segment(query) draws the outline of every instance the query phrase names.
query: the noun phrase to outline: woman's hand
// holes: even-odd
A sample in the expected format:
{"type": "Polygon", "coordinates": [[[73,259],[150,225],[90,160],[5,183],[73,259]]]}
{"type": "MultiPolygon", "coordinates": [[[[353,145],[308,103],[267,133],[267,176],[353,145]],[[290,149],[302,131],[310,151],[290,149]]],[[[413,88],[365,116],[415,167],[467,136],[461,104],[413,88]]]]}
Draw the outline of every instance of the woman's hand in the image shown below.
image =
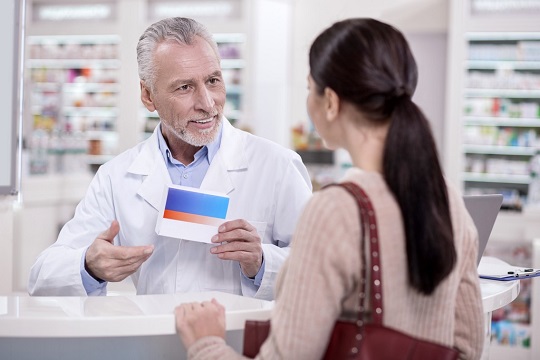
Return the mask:
{"type": "Polygon", "coordinates": [[[207,301],[200,303],[195,302],[183,304],[175,308],[176,324],[176,330],[186,349],[186,350],[195,342],[199,339],[206,336],[218,336],[225,339],[225,308],[214,299],[207,301]]]}

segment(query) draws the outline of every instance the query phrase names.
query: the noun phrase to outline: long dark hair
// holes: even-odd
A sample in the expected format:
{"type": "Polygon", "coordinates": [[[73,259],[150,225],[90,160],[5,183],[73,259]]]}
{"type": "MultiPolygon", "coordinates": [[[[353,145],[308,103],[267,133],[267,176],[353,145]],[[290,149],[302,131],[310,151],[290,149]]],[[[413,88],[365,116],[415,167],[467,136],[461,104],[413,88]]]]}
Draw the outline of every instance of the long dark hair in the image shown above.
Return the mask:
{"type": "Polygon", "coordinates": [[[437,286],[452,270],[456,262],[456,253],[446,185],[438,158],[436,147],[429,124],[423,113],[411,99],[417,83],[417,67],[407,42],[401,32],[389,25],[373,19],[358,18],[337,22],[318,36],[311,47],[309,57],[311,73],[318,92],[322,94],[326,87],[333,89],[340,98],[355,105],[370,121],[382,123],[390,121],[383,157],[383,175],[399,205],[404,222],[408,263],[408,278],[412,287],[425,294],[431,294],[437,286]]]}

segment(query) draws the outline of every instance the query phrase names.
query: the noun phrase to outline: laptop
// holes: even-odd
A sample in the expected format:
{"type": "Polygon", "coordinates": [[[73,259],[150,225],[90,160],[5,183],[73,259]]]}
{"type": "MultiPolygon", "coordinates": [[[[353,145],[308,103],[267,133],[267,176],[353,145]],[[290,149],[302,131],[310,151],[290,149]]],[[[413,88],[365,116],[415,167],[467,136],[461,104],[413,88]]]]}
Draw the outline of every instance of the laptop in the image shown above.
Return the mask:
{"type": "Polygon", "coordinates": [[[503,196],[499,194],[490,194],[488,195],[467,195],[463,196],[466,207],[477,229],[479,238],[479,244],[477,261],[477,265],[479,264],[486,246],[496,219],[502,204],[503,196]]]}

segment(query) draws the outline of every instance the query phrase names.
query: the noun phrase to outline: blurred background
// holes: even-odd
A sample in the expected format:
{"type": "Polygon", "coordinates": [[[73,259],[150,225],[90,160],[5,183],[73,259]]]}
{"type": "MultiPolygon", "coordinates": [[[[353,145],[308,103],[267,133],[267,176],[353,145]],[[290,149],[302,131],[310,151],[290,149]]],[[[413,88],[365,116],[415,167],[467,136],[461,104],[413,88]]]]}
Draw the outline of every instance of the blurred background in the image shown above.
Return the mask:
{"type": "MultiPolygon", "coordinates": [[[[139,36],[149,24],[169,16],[191,17],[205,24],[214,35],[219,47],[227,90],[226,117],[236,126],[295,150],[301,155],[310,172],[315,189],[340,177],[351,164],[346,153],[326,151],[309,121],[305,108],[309,46],[318,33],[336,21],[350,17],[373,17],[389,23],[403,31],[410,43],[419,67],[419,83],[414,98],[430,120],[446,175],[453,184],[467,194],[502,193],[504,202],[485,254],[496,256],[515,265],[540,268],[540,214],[540,131],[540,0],[332,0],[26,0],[24,7],[25,24],[21,52],[23,60],[22,149],[20,172],[21,189],[18,200],[0,197],[0,224],[4,230],[0,243],[0,268],[5,271],[0,283],[0,291],[25,293],[29,270],[37,255],[55,240],[60,228],[70,218],[97,168],[112,157],[146,138],[160,121],[156,114],[148,112],[141,104],[135,50],[139,36]]],[[[517,300],[493,314],[491,359],[540,359],[540,286],[529,280],[521,282],[521,292],[517,300]]]]}

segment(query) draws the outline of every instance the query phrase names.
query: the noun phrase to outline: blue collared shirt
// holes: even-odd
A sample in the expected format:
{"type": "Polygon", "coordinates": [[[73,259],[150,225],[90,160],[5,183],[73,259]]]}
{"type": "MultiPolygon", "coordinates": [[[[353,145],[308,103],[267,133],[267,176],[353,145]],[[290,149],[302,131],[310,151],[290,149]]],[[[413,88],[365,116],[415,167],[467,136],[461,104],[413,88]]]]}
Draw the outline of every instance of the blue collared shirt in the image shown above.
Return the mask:
{"type": "MultiPolygon", "coordinates": [[[[173,158],[172,154],[163,136],[160,124],[157,130],[158,142],[158,146],[167,167],[167,169],[173,184],[197,188],[199,189],[210,165],[221,145],[223,126],[221,126],[218,135],[214,141],[203,147],[195,153],[193,161],[189,164],[185,165],[173,158]]],[[[106,283],[99,282],[90,275],[88,273],[84,267],[85,252],[81,262],[81,275],[84,288],[89,295],[100,290],[106,283]]],[[[247,282],[254,285],[253,294],[256,292],[262,281],[265,267],[264,255],[263,260],[259,271],[253,279],[250,279],[241,272],[245,286],[247,282]]]]}
{"type": "Polygon", "coordinates": [[[215,140],[211,143],[203,147],[195,153],[193,162],[187,165],[183,164],[174,158],[162,134],[161,125],[157,132],[158,138],[158,145],[161,153],[166,164],[169,175],[173,184],[197,188],[201,188],[200,187],[208,169],[221,144],[222,126],[215,140]]]}

